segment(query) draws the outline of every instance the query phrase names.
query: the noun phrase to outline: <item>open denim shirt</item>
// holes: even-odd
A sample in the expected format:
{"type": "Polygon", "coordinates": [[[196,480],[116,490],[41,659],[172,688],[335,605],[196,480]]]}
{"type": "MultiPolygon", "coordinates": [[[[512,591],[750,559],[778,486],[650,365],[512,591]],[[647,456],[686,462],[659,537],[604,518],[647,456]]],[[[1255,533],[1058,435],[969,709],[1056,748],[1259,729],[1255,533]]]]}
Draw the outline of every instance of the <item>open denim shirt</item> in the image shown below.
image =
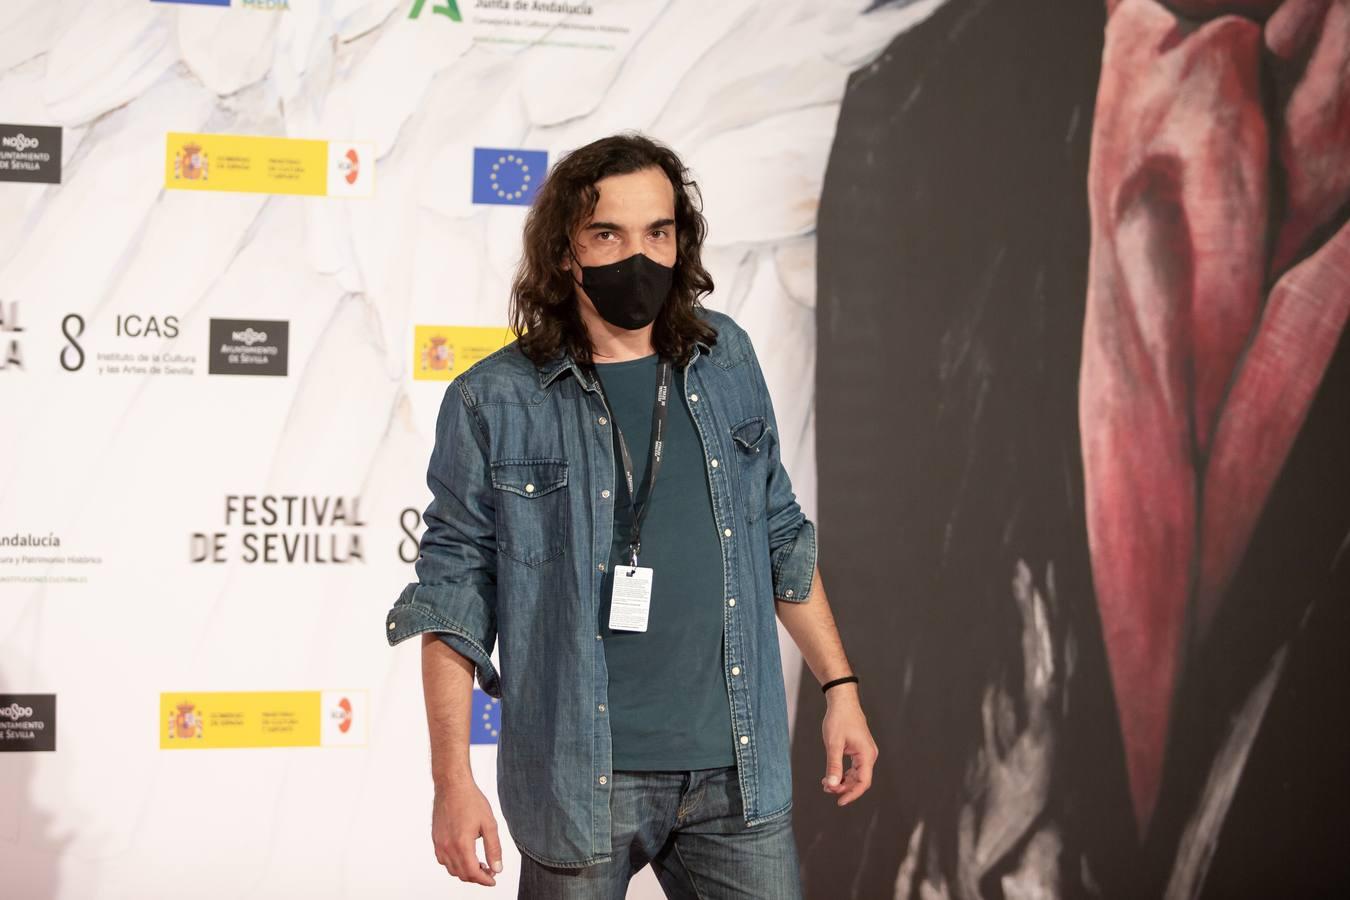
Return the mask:
{"type": "MultiPolygon", "coordinates": [[[[421,632],[433,632],[476,666],[478,681],[489,695],[502,698],[497,781],[503,815],[520,850],[548,865],[580,868],[609,858],[610,840],[611,731],[606,717],[608,678],[600,630],[601,586],[612,543],[616,477],[609,413],[593,376],[567,356],[538,368],[513,343],[477,363],[446,387],[426,479],[434,497],[426,509],[415,582],[406,586],[387,615],[387,641],[392,645],[421,632]],[[499,638],[500,676],[489,657],[499,638]]],[[[775,599],[797,603],[809,597],[816,560],[815,525],[803,515],[783,466],[770,396],[749,337],[728,316],[703,310],[702,314],[719,333],[714,345],[700,344],[674,378],[700,435],[721,548],[724,576],[724,666],[745,820],[750,827],[789,813],[791,802],[788,719],[776,628],[775,599]]]]}

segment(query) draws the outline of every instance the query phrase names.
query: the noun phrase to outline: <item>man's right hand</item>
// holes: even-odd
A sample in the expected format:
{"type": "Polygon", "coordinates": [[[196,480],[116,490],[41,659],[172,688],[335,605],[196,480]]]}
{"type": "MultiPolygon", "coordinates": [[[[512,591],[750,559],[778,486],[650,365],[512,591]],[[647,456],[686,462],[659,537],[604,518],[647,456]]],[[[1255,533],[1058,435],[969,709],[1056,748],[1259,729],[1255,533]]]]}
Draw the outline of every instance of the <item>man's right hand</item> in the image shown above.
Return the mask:
{"type": "Polygon", "coordinates": [[[471,778],[466,777],[449,784],[437,786],[435,791],[432,826],[432,835],[437,861],[446,867],[448,873],[465,882],[496,886],[494,875],[502,872],[502,854],[496,821],[489,802],[471,778]],[[476,840],[482,836],[487,864],[479,859],[476,850],[476,840]]]}

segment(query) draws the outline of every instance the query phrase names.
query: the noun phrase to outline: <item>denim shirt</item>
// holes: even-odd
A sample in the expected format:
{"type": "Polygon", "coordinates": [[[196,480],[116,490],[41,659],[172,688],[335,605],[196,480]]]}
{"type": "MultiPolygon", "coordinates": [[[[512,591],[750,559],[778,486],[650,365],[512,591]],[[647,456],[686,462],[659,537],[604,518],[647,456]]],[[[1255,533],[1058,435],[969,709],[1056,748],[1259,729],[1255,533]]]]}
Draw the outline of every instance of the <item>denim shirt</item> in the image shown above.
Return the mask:
{"type": "MultiPolygon", "coordinates": [[[[431,631],[474,664],[483,691],[502,700],[497,782],[503,814],[519,850],[548,865],[580,868],[610,856],[611,732],[606,718],[608,679],[599,622],[604,569],[610,554],[617,489],[609,412],[593,376],[567,356],[537,367],[513,343],[472,366],[447,387],[440,407],[426,480],[432,492],[415,571],[419,582],[406,585],[386,617],[389,644],[431,631]],[[500,674],[489,656],[499,640],[500,674]]],[[[816,561],[816,527],[801,512],[780,457],[777,427],[766,383],[747,333],[723,313],[700,313],[719,333],[713,345],[700,343],[674,379],[700,436],[722,555],[724,578],[724,665],[745,821],[751,827],[789,813],[792,801],[786,700],[778,643],[774,600],[802,602],[810,593],[816,561]]]]}

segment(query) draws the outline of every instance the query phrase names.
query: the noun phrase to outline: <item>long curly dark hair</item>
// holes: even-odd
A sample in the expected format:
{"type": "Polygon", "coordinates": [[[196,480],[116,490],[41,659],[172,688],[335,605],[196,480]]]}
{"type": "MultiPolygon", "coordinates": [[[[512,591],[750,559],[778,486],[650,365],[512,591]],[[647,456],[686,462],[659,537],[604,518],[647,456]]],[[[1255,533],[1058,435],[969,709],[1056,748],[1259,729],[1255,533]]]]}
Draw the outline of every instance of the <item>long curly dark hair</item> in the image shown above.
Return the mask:
{"type": "Polygon", "coordinates": [[[625,132],[592,142],[563,156],[553,167],[538,190],[523,227],[523,253],[513,281],[510,300],[510,323],[523,354],[539,365],[568,352],[579,364],[592,362],[591,344],[578,307],[572,273],[561,269],[574,230],[594,212],[600,194],[595,182],[612,175],[627,174],[655,166],[664,171],[674,188],[677,252],[671,292],[655,321],[652,338],[655,351],[678,364],[688,360],[696,340],[715,343],[717,331],[699,317],[700,300],[714,289],[713,281],[701,262],[701,249],[708,227],[701,210],[701,193],[674,150],[637,132],[625,132]]]}

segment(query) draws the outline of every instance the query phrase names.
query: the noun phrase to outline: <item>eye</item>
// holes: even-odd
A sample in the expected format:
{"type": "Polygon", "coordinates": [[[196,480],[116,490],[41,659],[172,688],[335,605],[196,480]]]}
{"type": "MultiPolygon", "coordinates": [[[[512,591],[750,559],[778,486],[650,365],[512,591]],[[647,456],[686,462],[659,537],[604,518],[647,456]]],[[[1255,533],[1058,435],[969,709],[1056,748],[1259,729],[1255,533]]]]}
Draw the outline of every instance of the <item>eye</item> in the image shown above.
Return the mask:
{"type": "Polygon", "coordinates": [[[662,239],[668,236],[668,232],[663,229],[656,229],[651,232],[651,236],[656,237],[654,238],[662,239]]]}
{"type": "Polygon", "coordinates": [[[604,240],[609,239],[605,236],[612,236],[614,232],[608,231],[601,231],[596,233],[597,239],[604,240]]]}

